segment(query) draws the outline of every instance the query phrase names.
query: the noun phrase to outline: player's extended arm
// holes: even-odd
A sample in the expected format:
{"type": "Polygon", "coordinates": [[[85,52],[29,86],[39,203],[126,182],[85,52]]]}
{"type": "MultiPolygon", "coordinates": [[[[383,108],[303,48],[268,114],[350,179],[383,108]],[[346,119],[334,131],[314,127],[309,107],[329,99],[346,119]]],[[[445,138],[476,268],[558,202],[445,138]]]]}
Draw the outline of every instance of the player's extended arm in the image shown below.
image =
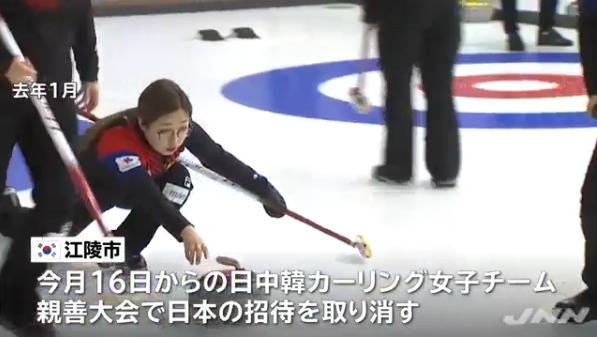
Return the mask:
{"type": "Polygon", "coordinates": [[[265,208],[268,215],[275,217],[281,217],[286,208],[286,204],[282,196],[266,177],[260,175],[253,169],[225,150],[209,136],[202,127],[193,121],[192,130],[186,142],[187,149],[201,161],[204,166],[221,175],[262,198],[275,205],[276,210],[266,206],[265,208]]]}

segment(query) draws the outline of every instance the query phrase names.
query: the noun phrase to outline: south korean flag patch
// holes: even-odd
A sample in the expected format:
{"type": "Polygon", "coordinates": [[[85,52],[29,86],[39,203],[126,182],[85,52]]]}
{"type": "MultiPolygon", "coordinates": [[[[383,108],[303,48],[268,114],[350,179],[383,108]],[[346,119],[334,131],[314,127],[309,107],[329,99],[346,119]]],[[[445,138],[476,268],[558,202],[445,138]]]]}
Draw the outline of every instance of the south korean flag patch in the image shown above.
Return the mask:
{"type": "Polygon", "coordinates": [[[125,155],[127,156],[123,156],[115,158],[115,161],[117,165],[120,172],[124,173],[142,165],[139,157],[138,156],[130,155],[125,155]]]}

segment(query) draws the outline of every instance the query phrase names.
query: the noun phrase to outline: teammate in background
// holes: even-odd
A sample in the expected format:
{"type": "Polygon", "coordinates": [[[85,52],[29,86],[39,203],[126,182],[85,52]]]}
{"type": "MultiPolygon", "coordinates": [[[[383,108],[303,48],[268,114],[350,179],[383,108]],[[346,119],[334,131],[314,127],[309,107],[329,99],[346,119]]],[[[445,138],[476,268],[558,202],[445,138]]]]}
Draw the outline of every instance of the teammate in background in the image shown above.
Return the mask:
{"type": "MultiPolygon", "coordinates": [[[[25,157],[33,182],[33,198],[36,205],[25,222],[8,234],[12,236],[12,243],[0,271],[0,322],[19,336],[47,337],[55,334],[52,326],[37,323],[36,312],[39,297],[36,292],[37,278],[46,268],[45,264],[30,264],[30,237],[43,235],[49,232],[56,232],[71,219],[75,196],[74,190],[64,166],[34,107],[28,98],[14,98],[13,84],[37,82],[46,85],[46,98],[68,141],[74,146],[77,134],[77,110],[71,97],[64,97],[66,83],[73,82],[71,55],[73,51],[80,79],[85,82],[90,108],[96,107],[98,96],[97,76],[98,72],[98,58],[96,50],[96,37],[90,0],[65,1],[61,0],[2,0],[0,4],[0,13],[13,33],[27,61],[20,61],[12,56],[1,42],[0,48],[0,191],[4,191],[8,166],[15,144],[19,145],[25,157]]],[[[6,234],[6,217],[2,215],[0,226],[2,232],[6,234]]]]}
{"type": "MultiPolygon", "coordinates": [[[[581,209],[580,213],[581,225],[585,240],[585,250],[584,269],[582,273],[582,278],[587,287],[585,290],[574,296],[557,303],[556,308],[572,309],[578,313],[584,308],[589,308],[589,314],[585,321],[597,319],[597,145],[596,145],[586,173],[582,189],[581,209]]],[[[579,8],[579,42],[585,82],[589,97],[589,102],[587,110],[593,118],[597,118],[597,1],[591,0],[581,0],[579,8]]]]}
{"type": "MultiPolygon", "coordinates": [[[[179,211],[188,198],[193,187],[188,170],[176,160],[180,153],[186,148],[200,160],[202,164],[259,196],[276,209],[264,206],[265,210],[270,216],[278,218],[284,215],[286,204],[279,192],[262,176],[218,145],[198,124],[192,121],[192,106],[185,92],[172,80],[160,79],[147,86],[139,97],[137,107],[110,116],[99,121],[86,132],[82,139],[80,158],[82,167],[99,202],[103,212],[115,206],[132,210],[128,216],[112,234],[125,237],[127,269],[146,269],[146,263],[140,252],[150,243],[160,224],[176,239],[183,242],[186,258],[192,263],[199,263],[202,256],[207,257],[207,248],[193,226],[179,211]]],[[[92,220],[84,205],[81,201],[76,208],[71,235],[75,235],[84,229],[92,220]]]]}
{"type": "Polygon", "coordinates": [[[378,27],[379,50],[381,67],[386,84],[386,96],[384,114],[386,130],[385,158],[383,165],[374,168],[373,177],[379,180],[400,183],[407,183],[412,179],[413,169],[413,112],[411,104],[411,80],[413,67],[416,63],[420,67],[424,90],[428,103],[427,119],[426,160],[428,170],[436,187],[454,187],[460,168],[460,139],[452,92],[453,70],[460,41],[460,11],[459,0],[364,0],[365,22],[378,27]]]}
{"type": "MultiPolygon", "coordinates": [[[[539,28],[537,42],[538,46],[572,46],[574,42],[565,38],[553,28],[555,25],[556,10],[558,5],[558,0],[541,0],[539,19],[539,28]]],[[[519,28],[517,23],[518,19],[518,13],[516,0],[501,0],[504,26],[505,31],[508,36],[507,40],[509,51],[525,51],[524,43],[518,33],[519,28]]]]}

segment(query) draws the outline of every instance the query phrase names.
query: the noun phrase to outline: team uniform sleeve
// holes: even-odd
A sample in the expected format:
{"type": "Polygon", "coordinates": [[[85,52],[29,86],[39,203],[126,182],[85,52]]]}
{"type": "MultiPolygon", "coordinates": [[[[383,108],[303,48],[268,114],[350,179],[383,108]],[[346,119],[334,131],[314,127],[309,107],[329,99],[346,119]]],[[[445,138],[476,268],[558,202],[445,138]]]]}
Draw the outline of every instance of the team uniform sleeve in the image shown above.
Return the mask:
{"type": "Polygon", "coordinates": [[[97,42],[93,15],[93,11],[90,0],[83,0],[82,9],[83,15],[77,28],[75,45],[73,47],[73,52],[79,76],[82,82],[94,82],[98,80],[98,65],[97,42]]]}
{"type": "Polygon", "coordinates": [[[256,172],[256,171],[228,152],[220,145],[213,140],[197,123],[193,122],[192,131],[186,142],[186,148],[195,156],[199,159],[204,166],[232,181],[244,188],[262,197],[268,193],[269,187],[267,180],[256,172]]]}
{"type": "Polygon", "coordinates": [[[125,150],[124,151],[112,152],[100,154],[99,158],[102,165],[110,172],[115,184],[120,189],[125,189],[125,193],[130,196],[135,206],[161,222],[164,228],[170,232],[178,241],[182,241],[180,234],[186,226],[192,225],[168,200],[162,193],[155,182],[146,171],[142,165],[140,157],[136,153],[125,150]]]}

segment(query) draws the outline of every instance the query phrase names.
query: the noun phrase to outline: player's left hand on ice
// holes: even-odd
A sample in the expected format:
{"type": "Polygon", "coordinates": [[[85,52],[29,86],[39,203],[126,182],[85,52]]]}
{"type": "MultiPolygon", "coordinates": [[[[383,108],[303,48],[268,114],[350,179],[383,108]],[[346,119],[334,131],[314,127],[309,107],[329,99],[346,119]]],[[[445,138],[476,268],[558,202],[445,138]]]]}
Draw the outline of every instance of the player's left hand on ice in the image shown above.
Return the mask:
{"type": "Polygon", "coordinates": [[[592,97],[591,95],[587,108],[587,110],[590,116],[597,119],[597,95],[593,95],[592,97]]]}
{"type": "Polygon", "coordinates": [[[201,263],[202,257],[208,260],[209,256],[207,247],[204,242],[192,226],[186,226],[181,233],[181,236],[184,244],[185,256],[191,265],[195,265],[201,263]]]}
{"type": "Polygon", "coordinates": [[[286,207],[286,203],[284,199],[277,189],[265,178],[265,177],[261,176],[258,178],[260,187],[259,186],[260,192],[259,194],[262,200],[264,208],[266,212],[270,217],[279,218],[283,217],[285,215],[286,207]]]}

